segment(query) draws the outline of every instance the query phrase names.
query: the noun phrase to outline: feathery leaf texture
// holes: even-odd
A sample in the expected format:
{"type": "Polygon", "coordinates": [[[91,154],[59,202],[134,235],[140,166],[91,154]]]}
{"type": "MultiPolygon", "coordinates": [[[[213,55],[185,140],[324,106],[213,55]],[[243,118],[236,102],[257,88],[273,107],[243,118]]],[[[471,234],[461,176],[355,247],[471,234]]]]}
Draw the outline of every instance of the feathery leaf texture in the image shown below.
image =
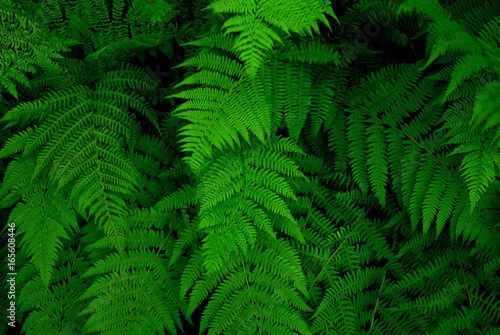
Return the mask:
{"type": "Polygon", "coordinates": [[[1,334],[17,323],[23,334],[166,334],[191,333],[194,326],[200,334],[498,334],[500,271],[499,179],[500,157],[500,38],[500,1],[366,0],[338,4],[325,0],[202,0],[110,1],[0,0],[0,155],[1,159],[0,213],[5,223],[1,236],[8,279],[16,272],[15,309],[11,314],[3,304],[1,334]]]}

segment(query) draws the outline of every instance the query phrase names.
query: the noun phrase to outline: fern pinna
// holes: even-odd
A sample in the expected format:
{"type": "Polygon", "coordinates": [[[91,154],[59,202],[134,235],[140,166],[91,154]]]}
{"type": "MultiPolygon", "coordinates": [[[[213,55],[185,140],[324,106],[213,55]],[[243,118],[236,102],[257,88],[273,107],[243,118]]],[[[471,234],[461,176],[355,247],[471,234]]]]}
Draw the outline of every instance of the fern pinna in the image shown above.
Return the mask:
{"type": "Polygon", "coordinates": [[[15,329],[27,334],[173,334],[197,331],[201,334],[499,334],[500,304],[497,296],[500,285],[499,197],[500,137],[498,128],[500,1],[394,0],[284,0],[184,0],[176,2],[138,0],[18,1],[0,0],[1,79],[0,84],[2,182],[0,189],[0,212],[5,224],[2,239],[8,242],[15,222],[15,248],[5,246],[4,271],[8,292],[15,271],[15,294],[7,300],[1,332],[15,329]],[[163,82],[149,70],[160,63],[169,65],[169,83],[163,82]]]}

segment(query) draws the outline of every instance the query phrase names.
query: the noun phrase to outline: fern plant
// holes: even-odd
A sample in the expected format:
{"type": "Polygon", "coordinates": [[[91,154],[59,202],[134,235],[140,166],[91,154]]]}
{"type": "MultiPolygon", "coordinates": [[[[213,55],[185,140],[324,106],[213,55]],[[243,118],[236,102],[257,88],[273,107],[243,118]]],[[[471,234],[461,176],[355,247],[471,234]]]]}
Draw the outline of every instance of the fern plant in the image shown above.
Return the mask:
{"type": "Polygon", "coordinates": [[[15,325],[24,334],[174,334],[192,327],[201,334],[498,334],[500,273],[499,176],[498,86],[499,1],[406,0],[400,4],[385,0],[337,1],[216,0],[148,1],[138,0],[18,1],[0,0],[0,57],[1,163],[0,211],[4,224],[6,291],[13,292],[8,280],[15,276],[15,293],[8,296],[2,332],[15,325]],[[174,81],[162,86],[143,66],[166,61],[174,81]],[[344,46],[357,45],[364,28],[371,41],[352,53],[344,46]],[[376,33],[366,30],[382,18],[381,13],[387,14],[376,33]]]}

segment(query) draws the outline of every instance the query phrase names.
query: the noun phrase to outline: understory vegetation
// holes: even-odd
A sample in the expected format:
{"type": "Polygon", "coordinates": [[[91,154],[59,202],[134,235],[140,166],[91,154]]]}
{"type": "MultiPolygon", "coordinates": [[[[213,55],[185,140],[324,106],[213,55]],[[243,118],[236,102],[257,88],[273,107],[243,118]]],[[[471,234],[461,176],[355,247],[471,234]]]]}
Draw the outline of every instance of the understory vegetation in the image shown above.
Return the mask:
{"type": "Polygon", "coordinates": [[[500,334],[500,176],[500,0],[400,0],[0,0],[0,171],[0,215],[2,219],[2,280],[5,285],[0,333],[47,334],[288,334],[500,334]]]}

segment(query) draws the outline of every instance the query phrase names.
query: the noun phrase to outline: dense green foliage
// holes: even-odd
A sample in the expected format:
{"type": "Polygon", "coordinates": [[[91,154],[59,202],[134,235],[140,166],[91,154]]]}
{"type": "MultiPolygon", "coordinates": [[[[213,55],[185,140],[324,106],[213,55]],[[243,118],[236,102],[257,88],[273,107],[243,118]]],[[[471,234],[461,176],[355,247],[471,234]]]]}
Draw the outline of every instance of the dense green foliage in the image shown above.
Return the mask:
{"type": "MultiPolygon", "coordinates": [[[[16,324],[26,334],[174,334],[187,329],[186,320],[203,334],[500,334],[500,212],[500,1],[373,0],[176,0],[0,0],[0,88],[2,181],[0,191],[4,249],[3,273],[7,267],[8,222],[15,223],[16,324]],[[150,74],[155,67],[169,82],[150,74]]],[[[6,305],[2,305],[2,330],[6,331],[6,305]]]]}

